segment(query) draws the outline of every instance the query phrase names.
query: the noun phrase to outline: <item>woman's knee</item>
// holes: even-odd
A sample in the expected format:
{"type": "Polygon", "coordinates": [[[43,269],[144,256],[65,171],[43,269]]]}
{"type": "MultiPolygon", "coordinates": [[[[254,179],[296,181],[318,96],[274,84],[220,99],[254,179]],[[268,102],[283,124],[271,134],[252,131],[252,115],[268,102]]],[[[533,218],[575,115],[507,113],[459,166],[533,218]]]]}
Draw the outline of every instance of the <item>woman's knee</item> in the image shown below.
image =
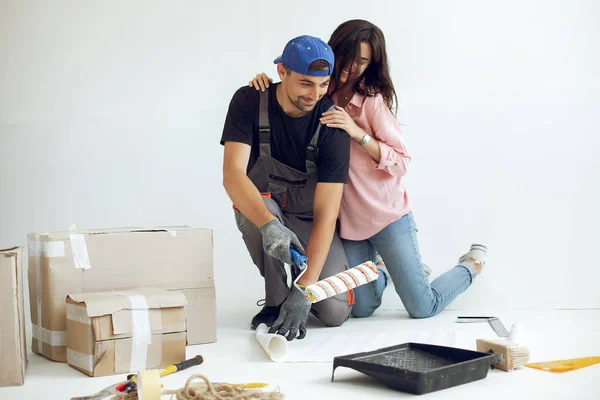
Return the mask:
{"type": "Polygon", "coordinates": [[[375,311],[375,310],[379,307],[375,305],[363,304],[355,304],[352,309],[351,314],[354,318],[363,318],[370,317],[375,311]]]}
{"type": "Polygon", "coordinates": [[[406,308],[408,313],[411,318],[416,319],[421,319],[430,318],[440,312],[436,311],[434,307],[418,304],[420,305],[414,305],[406,308]]]}
{"type": "Polygon", "coordinates": [[[371,316],[382,304],[382,296],[386,286],[387,286],[387,276],[383,270],[380,270],[380,278],[376,281],[360,286],[354,289],[354,295],[355,303],[352,310],[352,316],[356,318],[362,318],[371,316]],[[378,284],[383,282],[383,285],[378,284]]]}

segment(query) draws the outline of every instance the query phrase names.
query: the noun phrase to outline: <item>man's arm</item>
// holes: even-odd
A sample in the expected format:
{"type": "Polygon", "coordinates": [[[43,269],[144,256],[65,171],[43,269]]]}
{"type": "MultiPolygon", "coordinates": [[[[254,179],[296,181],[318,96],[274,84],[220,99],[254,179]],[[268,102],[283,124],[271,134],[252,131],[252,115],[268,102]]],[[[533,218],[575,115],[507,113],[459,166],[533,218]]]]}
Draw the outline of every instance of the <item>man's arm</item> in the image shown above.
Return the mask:
{"type": "Polygon", "coordinates": [[[328,255],[334,234],[343,191],[343,183],[331,183],[319,182],[316,187],[313,206],[314,217],[312,230],[308,240],[306,251],[306,255],[308,258],[308,265],[307,270],[297,283],[304,286],[307,286],[314,283],[318,280],[328,255]]]}
{"type": "Polygon", "coordinates": [[[246,174],[246,170],[250,156],[251,150],[251,146],[238,142],[225,142],[224,147],[223,178],[223,185],[230,198],[239,211],[249,220],[255,225],[259,227],[268,221],[274,218],[264,203],[259,191],[246,174]]]}

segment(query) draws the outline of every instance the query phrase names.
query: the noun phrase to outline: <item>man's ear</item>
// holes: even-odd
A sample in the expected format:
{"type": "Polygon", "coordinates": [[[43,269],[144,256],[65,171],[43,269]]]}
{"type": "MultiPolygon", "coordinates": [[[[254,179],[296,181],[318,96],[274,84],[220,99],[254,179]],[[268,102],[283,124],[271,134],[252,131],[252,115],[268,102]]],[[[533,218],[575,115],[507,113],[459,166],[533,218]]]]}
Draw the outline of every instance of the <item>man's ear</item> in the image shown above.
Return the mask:
{"type": "Polygon", "coordinates": [[[280,63],[281,64],[277,64],[277,72],[279,76],[280,80],[280,81],[284,81],[283,80],[286,75],[286,71],[284,65],[280,63]]]}

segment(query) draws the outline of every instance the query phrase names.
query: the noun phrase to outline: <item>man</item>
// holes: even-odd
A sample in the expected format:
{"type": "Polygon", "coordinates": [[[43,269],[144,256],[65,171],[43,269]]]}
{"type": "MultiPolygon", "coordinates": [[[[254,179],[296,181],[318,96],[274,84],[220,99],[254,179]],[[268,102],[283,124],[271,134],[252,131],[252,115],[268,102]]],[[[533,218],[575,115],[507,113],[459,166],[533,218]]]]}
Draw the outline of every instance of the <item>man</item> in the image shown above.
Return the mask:
{"type": "MultiPolygon", "coordinates": [[[[321,125],[319,119],[333,104],[323,97],[327,91],[334,64],[334,56],[330,47],[320,39],[308,36],[300,36],[288,42],[281,56],[274,60],[281,83],[273,85],[264,93],[247,86],[237,90],[231,101],[225,123],[221,143],[224,147],[223,184],[234,205],[236,222],[251,257],[265,279],[266,305],[252,320],[252,329],[263,323],[271,327],[269,333],[278,333],[292,340],[306,336],[306,323],[311,304],[291,282],[297,277],[296,268],[292,267],[286,272],[285,264],[292,266],[291,247],[308,257],[306,271],[298,281],[298,285],[306,286],[345,270],[347,259],[341,242],[336,232],[336,224],[343,188],[348,176],[350,139],[344,131],[321,125]]],[[[352,293],[344,293],[312,305],[312,312],[327,326],[340,326],[349,317],[353,300],[352,293]]]]}

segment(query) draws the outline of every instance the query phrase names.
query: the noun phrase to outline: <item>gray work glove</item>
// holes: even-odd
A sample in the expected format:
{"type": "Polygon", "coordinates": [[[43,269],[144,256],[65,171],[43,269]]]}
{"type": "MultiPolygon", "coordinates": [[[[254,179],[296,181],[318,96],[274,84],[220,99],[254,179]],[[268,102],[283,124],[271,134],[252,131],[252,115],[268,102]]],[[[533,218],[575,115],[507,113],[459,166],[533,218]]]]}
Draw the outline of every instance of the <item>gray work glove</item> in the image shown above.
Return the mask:
{"type": "Polygon", "coordinates": [[[298,335],[298,339],[303,339],[306,335],[308,314],[311,308],[311,304],[302,291],[294,286],[293,286],[290,293],[281,306],[278,318],[270,328],[269,333],[276,333],[284,336],[289,332],[286,340],[291,341],[298,335]]]}
{"type": "Polygon", "coordinates": [[[262,236],[263,250],[269,255],[287,264],[292,265],[293,262],[289,248],[293,248],[303,255],[304,253],[304,249],[295,233],[294,233],[286,227],[277,219],[273,219],[265,224],[259,229],[262,236]]]}

